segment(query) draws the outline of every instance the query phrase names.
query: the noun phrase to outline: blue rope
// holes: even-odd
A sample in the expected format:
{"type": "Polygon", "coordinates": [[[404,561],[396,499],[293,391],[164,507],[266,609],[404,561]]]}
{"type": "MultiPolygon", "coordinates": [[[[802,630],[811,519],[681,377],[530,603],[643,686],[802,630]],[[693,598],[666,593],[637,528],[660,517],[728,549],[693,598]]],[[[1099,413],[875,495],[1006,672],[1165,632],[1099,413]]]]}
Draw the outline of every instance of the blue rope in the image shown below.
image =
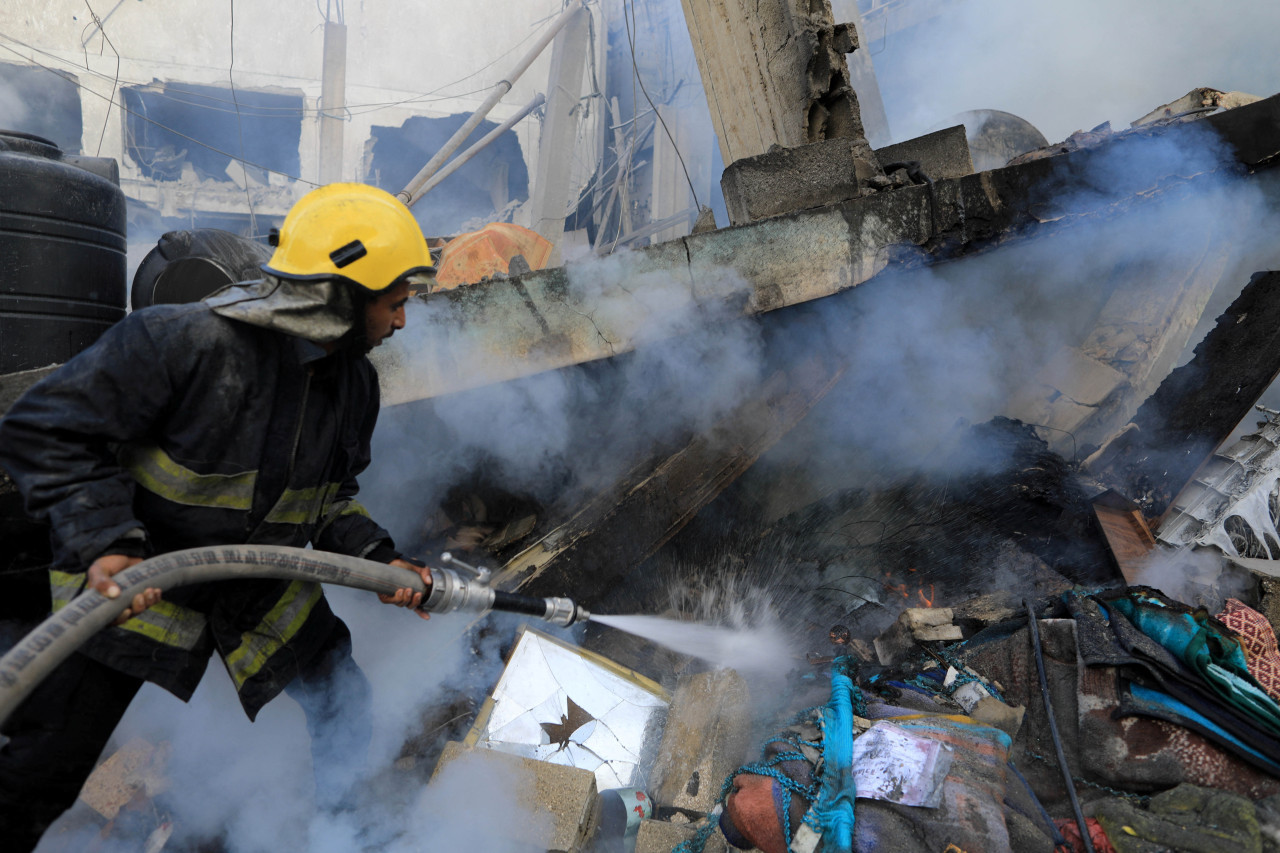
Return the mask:
{"type": "MultiPolygon", "coordinates": [[[[762,744],[762,760],[737,768],[725,778],[716,801],[717,806],[723,804],[739,774],[765,776],[778,782],[783,800],[781,821],[786,847],[790,848],[793,840],[789,820],[793,795],[799,795],[813,805],[803,819],[816,831],[831,839],[823,848],[826,853],[850,853],[853,833],[855,788],[852,771],[853,715],[867,716],[866,700],[853,681],[854,663],[848,656],[839,656],[832,663],[832,695],[827,705],[806,709],[794,715],[786,725],[794,726],[822,720],[822,742],[806,740],[797,732],[774,735],[762,744]],[[822,749],[824,770],[820,781],[805,786],[776,768],[785,762],[809,761],[800,748],[822,749]],[[764,754],[771,745],[781,743],[792,746],[765,759],[764,754]]],[[[694,835],[674,847],[671,853],[702,853],[718,823],[709,817],[694,835]]]]}
{"type": "MultiPolygon", "coordinates": [[[[775,768],[784,762],[809,760],[797,749],[802,745],[817,748],[820,744],[808,741],[793,733],[789,736],[773,736],[764,742],[762,751],[775,743],[786,743],[798,748],[793,750],[781,751],[766,759],[740,767],[728,775],[722,785],[716,804],[722,804],[732,789],[734,779],[741,774],[757,775],[772,778],[778,782],[782,790],[784,815],[789,815],[792,793],[797,794],[811,802],[815,801],[819,793],[817,785],[805,786],[775,768]]],[[[672,853],[702,853],[706,843],[715,830],[716,821],[710,820],[693,836],[673,848],[672,853]]],[[[784,818],[782,822],[787,847],[791,847],[790,821],[784,818]]],[[[802,722],[805,715],[811,713],[814,708],[794,716],[791,724],[802,722]]]]}
{"type": "Polygon", "coordinates": [[[815,806],[824,839],[823,849],[829,853],[848,853],[852,850],[856,789],[852,769],[853,735],[853,712],[856,694],[861,705],[861,697],[850,674],[851,662],[847,656],[838,656],[832,666],[832,690],[830,699],[823,713],[823,751],[824,763],[820,796],[815,806]]]}

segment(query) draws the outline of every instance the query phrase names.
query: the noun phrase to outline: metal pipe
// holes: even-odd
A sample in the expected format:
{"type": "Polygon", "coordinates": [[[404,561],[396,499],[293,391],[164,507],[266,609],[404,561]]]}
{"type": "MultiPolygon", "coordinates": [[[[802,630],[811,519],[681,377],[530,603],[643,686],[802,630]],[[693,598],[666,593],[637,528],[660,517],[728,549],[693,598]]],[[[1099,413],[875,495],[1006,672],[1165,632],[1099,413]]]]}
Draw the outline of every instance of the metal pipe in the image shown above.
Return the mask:
{"type": "Polygon", "coordinates": [[[475,112],[397,195],[406,205],[412,207],[422,195],[422,187],[426,182],[460,146],[491,110],[512,87],[513,82],[521,76],[561,30],[570,23],[575,16],[585,10],[585,0],[574,0],[548,28],[506,77],[497,83],[494,89],[475,112]]]}
{"type": "Polygon", "coordinates": [[[419,199],[447,178],[463,165],[519,122],[546,102],[545,94],[539,93],[519,111],[463,152],[434,174],[422,185],[415,200],[419,199]]]}
{"type": "Polygon", "coordinates": [[[1086,853],[1095,853],[1090,834],[1077,797],[1074,783],[1057,728],[1053,705],[1048,683],[1037,619],[1032,603],[1028,598],[1023,600],[1029,623],[1029,628],[1038,674],[1042,697],[1045,705],[1049,730],[1070,803],[1086,853]]]}
{"type": "Polygon", "coordinates": [[[112,600],[89,588],[48,618],[0,659],[0,724],[47,675],[94,634],[110,625],[128,606],[135,594],[151,586],[165,590],[196,583],[245,578],[296,580],[336,584],[389,595],[404,587],[428,594],[421,609],[440,613],[463,609],[485,612],[496,609],[525,613],[565,626],[591,617],[571,600],[562,598],[541,599],[510,593],[499,593],[475,578],[463,578],[455,569],[431,568],[432,582],[429,590],[419,575],[394,566],[343,555],[286,546],[241,545],[176,551],[146,560],[113,576],[121,594],[112,600]]]}

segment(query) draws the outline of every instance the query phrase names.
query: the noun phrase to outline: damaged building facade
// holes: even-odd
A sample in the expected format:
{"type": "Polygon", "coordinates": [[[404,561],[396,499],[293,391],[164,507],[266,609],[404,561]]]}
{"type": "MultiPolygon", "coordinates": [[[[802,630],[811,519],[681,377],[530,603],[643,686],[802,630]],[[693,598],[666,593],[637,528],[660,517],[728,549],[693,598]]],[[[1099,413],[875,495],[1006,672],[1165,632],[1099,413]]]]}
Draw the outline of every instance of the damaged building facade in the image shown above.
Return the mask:
{"type": "MultiPolygon", "coordinates": [[[[67,152],[114,158],[130,205],[130,233],[153,238],[168,229],[214,227],[246,235],[263,235],[307,188],[338,180],[358,180],[399,192],[536,42],[526,36],[544,29],[565,9],[563,3],[475,6],[459,17],[448,4],[427,3],[405,10],[300,3],[278,9],[278,23],[264,27],[247,11],[235,28],[234,8],[157,10],[126,4],[98,13],[68,1],[16,16],[6,25],[0,71],[4,125],[50,140],[67,152]]],[[[698,75],[683,27],[670,28],[679,4],[654,4],[624,17],[620,1],[591,5],[553,46],[542,50],[509,82],[506,94],[467,141],[468,146],[508,122],[512,125],[442,182],[443,190],[416,211],[428,235],[457,235],[469,223],[508,220],[541,231],[538,219],[567,220],[573,246],[607,250],[660,235],[687,233],[697,215],[693,194],[710,204],[714,142],[698,75]],[[542,145],[553,145],[564,174],[550,174],[542,145]],[[668,113],[666,129],[656,118],[655,104],[668,113]],[[647,89],[632,91],[637,67],[647,89]],[[537,186],[537,175],[556,186],[537,186]]]]}
{"type": "MultiPolygon", "coordinates": [[[[398,726],[369,789],[398,792],[369,807],[383,849],[597,850],[1107,850],[1274,850],[1280,833],[1280,586],[1278,414],[1241,428],[1280,371],[1277,218],[1280,99],[1200,88],[1136,116],[1127,130],[1099,126],[1047,146],[1015,127],[989,146],[1010,156],[984,163],[966,124],[895,142],[866,78],[872,44],[943,14],[944,3],[685,0],[677,7],[593,3],[567,24],[491,117],[501,121],[547,85],[540,122],[518,122],[508,160],[486,163],[476,217],[528,225],[571,262],[506,271],[412,301],[409,328],[377,358],[385,406],[364,493],[404,546],[431,556],[451,547],[450,580],[568,606],[526,626],[495,613],[433,620],[432,649],[475,676],[392,702],[398,726]],[[670,62],[673,19],[687,28],[689,62],[670,62]]],[[[121,74],[123,113],[83,111],[78,148],[88,153],[97,126],[131,203],[242,234],[246,192],[268,217],[285,211],[300,188],[279,175],[326,181],[323,33],[343,24],[310,10],[315,41],[274,75],[235,69],[241,122],[301,110],[277,171],[216,177],[203,152],[156,159],[155,121],[131,136],[131,125],[183,101],[222,103],[222,67],[189,80],[142,70],[121,74]]],[[[148,732],[114,751],[82,794],[78,815],[41,849],[74,849],[86,838],[155,850],[260,850],[273,831],[245,829],[250,804],[199,812],[189,766],[148,732]]],[[[438,137],[425,132],[404,159],[426,162],[483,94],[428,107],[412,102],[345,123],[339,176],[371,181],[401,132],[455,117],[438,137]]],[[[454,28],[397,24],[398,55],[477,56],[454,28]]],[[[348,71],[343,108],[419,96],[408,63],[401,87],[359,89],[348,71]]],[[[286,829],[340,845],[353,825],[324,823],[301,805],[286,829]]],[[[512,42],[565,11],[555,2],[511,24],[512,42]]],[[[351,8],[349,56],[371,49],[375,15],[358,26],[351,8]]],[[[115,33],[110,15],[85,28],[86,45],[115,33]]],[[[8,509],[7,542],[36,539],[8,509]]],[[[0,688],[26,663],[9,654],[0,665],[0,688]]],[[[13,397],[34,377],[8,375],[0,390],[13,397]]]]}

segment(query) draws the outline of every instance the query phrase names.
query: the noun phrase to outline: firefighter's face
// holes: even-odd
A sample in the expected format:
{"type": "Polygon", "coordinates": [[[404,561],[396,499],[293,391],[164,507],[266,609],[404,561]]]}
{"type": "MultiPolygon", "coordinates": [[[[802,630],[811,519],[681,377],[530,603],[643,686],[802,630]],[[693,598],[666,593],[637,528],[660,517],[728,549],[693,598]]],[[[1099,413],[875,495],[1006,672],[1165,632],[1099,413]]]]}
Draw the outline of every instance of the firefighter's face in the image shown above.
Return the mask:
{"type": "Polygon", "coordinates": [[[379,293],[366,304],[366,336],[370,346],[378,346],[395,332],[405,327],[405,306],[409,297],[409,283],[401,282],[379,293]]]}

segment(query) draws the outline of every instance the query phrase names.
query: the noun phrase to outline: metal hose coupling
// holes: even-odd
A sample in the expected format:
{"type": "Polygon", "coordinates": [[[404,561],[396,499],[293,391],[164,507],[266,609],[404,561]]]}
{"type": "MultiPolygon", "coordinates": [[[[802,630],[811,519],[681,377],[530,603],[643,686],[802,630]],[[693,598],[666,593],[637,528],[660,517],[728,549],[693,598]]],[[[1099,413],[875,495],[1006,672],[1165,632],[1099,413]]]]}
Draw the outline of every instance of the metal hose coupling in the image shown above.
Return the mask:
{"type": "Polygon", "coordinates": [[[447,567],[431,568],[432,588],[421,609],[434,613],[445,613],[460,610],[482,613],[494,610],[526,614],[565,627],[590,618],[590,614],[570,599],[559,597],[540,598],[497,590],[489,585],[490,574],[487,569],[474,567],[457,559],[447,552],[440,557],[447,567]]]}

